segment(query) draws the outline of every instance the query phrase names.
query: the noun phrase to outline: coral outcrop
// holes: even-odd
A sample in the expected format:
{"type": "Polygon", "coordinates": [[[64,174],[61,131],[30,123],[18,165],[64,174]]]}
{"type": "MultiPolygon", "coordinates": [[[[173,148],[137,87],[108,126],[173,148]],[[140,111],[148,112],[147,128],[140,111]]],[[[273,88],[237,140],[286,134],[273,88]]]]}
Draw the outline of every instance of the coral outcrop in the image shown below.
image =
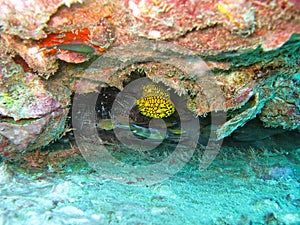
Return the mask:
{"type": "MultiPolygon", "coordinates": [[[[63,131],[70,104],[71,92],[76,92],[84,94],[98,91],[98,87],[115,87],[122,90],[127,82],[133,79],[134,71],[140,71],[154,83],[162,83],[179,96],[185,96],[187,100],[185,107],[197,116],[204,116],[213,112],[225,112],[228,120],[217,129],[217,140],[225,137],[257,116],[268,127],[281,127],[288,130],[299,129],[300,113],[299,92],[300,10],[297,1],[216,0],[186,1],[179,0],[155,1],[150,0],[102,1],[51,1],[46,3],[32,0],[22,2],[17,4],[13,1],[4,1],[0,10],[1,61],[0,106],[0,131],[1,155],[8,155],[14,152],[32,149],[45,145],[59,136],[63,131]]],[[[162,99],[170,105],[167,98],[162,99]]]]}

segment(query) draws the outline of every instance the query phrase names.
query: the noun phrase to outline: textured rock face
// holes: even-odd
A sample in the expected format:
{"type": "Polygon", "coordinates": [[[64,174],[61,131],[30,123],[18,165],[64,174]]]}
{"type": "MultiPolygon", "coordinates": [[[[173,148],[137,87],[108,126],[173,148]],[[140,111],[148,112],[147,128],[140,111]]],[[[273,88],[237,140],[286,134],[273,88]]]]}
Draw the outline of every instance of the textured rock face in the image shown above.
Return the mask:
{"type": "Polygon", "coordinates": [[[178,0],[156,1],[145,0],[107,1],[51,1],[46,3],[32,0],[16,4],[13,0],[2,2],[0,13],[1,56],[0,111],[0,139],[2,155],[9,155],[15,151],[33,149],[45,145],[63,133],[72,91],[83,93],[95,91],[97,86],[104,84],[122,89],[134,71],[144,71],[145,76],[155,82],[161,82],[180,95],[186,95],[188,100],[187,107],[197,115],[202,116],[215,111],[227,112],[228,121],[221,126],[217,132],[218,138],[226,137],[239,127],[258,116],[266,126],[288,129],[299,129],[300,114],[299,91],[300,12],[298,1],[215,0],[187,1],[178,0]],[[86,69],[88,64],[78,64],[99,56],[98,63],[86,69]],[[16,17],[12,16],[13,12],[18,13],[16,17]]]}
{"type": "Polygon", "coordinates": [[[57,137],[64,131],[66,118],[69,110],[67,107],[70,103],[70,99],[71,91],[61,84],[61,80],[54,80],[46,82],[29,70],[26,72],[22,66],[14,62],[12,58],[6,60],[0,63],[0,77],[1,81],[0,88],[0,113],[1,117],[0,124],[0,150],[2,157],[7,158],[13,157],[17,153],[26,150],[35,149],[45,145],[57,137]]]}
{"type": "Polygon", "coordinates": [[[23,57],[30,67],[40,72],[48,77],[58,69],[56,58],[69,62],[79,63],[90,59],[87,55],[66,51],[48,51],[42,48],[65,43],[83,43],[96,49],[96,54],[104,53],[110,46],[118,46],[128,44],[141,38],[157,40],[167,40],[172,43],[192,49],[205,56],[210,55],[215,55],[219,53],[254,49],[261,45],[265,50],[276,49],[286,42],[292,34],[300,32],[299,17],[299,11],[293,2],[282,0],[273,3],[269,1],[242,0],[238,1],[210,1],[206,0],[198,1],[144,1],[133,0],[129,1],[84,1],[80,4],[65,3],[69,7],[61,6],[65,2],[50,2],[43,19],[39,19],[34,12],[36,7],[45,8],[43,4],[38,1],[31,1],[19,8],[12,4],[4,4],[2,18],[2,35],[7,45],[14,49],[23,57]],[[12,18],[8,12],[18,10],[18,17],[12,18]],[[25,43],[22,39],[28,39],[25,43]]]}
{"type": "Polygon", "coordinates": [[[53,0],[45,2],[33,0],[19,1],[9,1],[1,0],[0,5],[1,3],[0,16],[0,21],[1,29],[7,33],[12,35],[16,35],[23,39],[34,39],[38,40],[47,36],[46,32],[44,31],[50,18],[58,9],[60,7],[64,5],[70,7],[70,5],[77,2],[82,2],[77,0],[53,0]]]}

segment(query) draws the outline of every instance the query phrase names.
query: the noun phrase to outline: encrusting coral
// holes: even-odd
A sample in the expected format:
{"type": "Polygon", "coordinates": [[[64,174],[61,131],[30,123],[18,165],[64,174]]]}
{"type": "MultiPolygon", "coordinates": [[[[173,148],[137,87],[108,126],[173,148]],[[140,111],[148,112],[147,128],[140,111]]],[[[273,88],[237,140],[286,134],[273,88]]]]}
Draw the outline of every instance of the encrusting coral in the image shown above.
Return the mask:
{"type": "MultiPolygon", "coordinates": [[[[7,155],[6,149],[12,149],[9,153],[28,150],[46,145],[62,133],[69,108],[71,94],[80,92],[86,94],[97,91],[97,86],[115,87],[121,91],[131,72],[139,69],[145,72],[145,76],[153,82],[163,84],[180,96],[187,96],[187,107],[198,116],[203,116],[215,111],[228,113],[228,120],[220,130],[219,137],[225,137],[256,116],[267,126],[299,130],[300,113],[299,92],[299,57],[300,9],[297,1],[291,0],[268,1],[244,0],[183,1],[179,0],[154,1],[150,0],[102,1],[68,1],[58,0],[45,3],[35,0],[17,7],[14,1],[1,1],[3,5],[0,15],[0,74],[3,78],[0,82],[0,125],[7,130],[0,132],[0,155],[7,155]],[[24,134],[25,145],[19,145],[13,131],[18,130],[27,130],[24,134]],[[21,122],[31,123],[32,127],[22,124],[21,122]],[[197,73],[200,71],[208,71],[208,73],[197,73]],[[18,68],[17,72],[10,68],[18,68]]],[[[163,87],[145,86],[143,96],[135,99],[136,106],[142,115],[153,118],[171,118],[175,110],[173,105],[178,105],[163,87]]]]}

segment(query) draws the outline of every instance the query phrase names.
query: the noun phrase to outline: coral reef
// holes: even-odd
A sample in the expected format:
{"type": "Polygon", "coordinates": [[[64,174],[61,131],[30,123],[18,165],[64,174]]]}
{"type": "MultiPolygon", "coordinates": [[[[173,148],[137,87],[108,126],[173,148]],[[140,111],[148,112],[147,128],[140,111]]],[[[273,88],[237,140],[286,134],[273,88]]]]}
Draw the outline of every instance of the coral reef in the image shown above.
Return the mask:
{"type": "MultiPolygon", "coordinates": [[[[103,1],[84,1],[80,4],[70,4],[70,8],[66,7],[59,8],[56,13],[44,20],[37,22],[38,28],[32,25],[36,19],[34,13],[27,17],[32,20],[22,27],[23,21],[15,21],[10,28],[9,15],[3,13],[3,28],[1,33],[5,36],[6,44],[18,52],[32,68],[48,76],[54,73],[58,68],[54,62],[57,58],[69,62],[79,63],[90,59],[89,55],[67,51],[60,52],[55,56],[49,56],[48,51],[39,51],[40,48],[61,44],[68,44],[73,42],[86,44],[95,47],[99,50],[98,54],[105,52],[111,45],[118,46],[130,43],[142,37],[157,40],[167,40],[171,42],[197,51],[203,55],[213,55],[224,52],[254,49],[261,45],[265,49],[276,49],[286,42],[293,33],[300,32],[299,17],[299,12],[292,2],[281,0],[273,4],[267,1],[244,0],[236,1],[225,0],[221,1],[153,1],[130,0],[109,2],[103,1]],[[30,39],[24,43],[23,38],[30,39]]],[[[32,5],[28,5],[18,13],[25,16],[34,9],[32,0],[32,5]]],[[[5,7],[14,11],[15,7],[9,5],[5,7]]],[[[54,4],[56,9],[61,4],[54,4]]]]}
{"type": "Polygon", "coordinates": [[[14,62],[12,58],[0,63],[1,72],[0,75],[0,113],[1,117],[0,124],[0,152],[3,158],[12,158],[15,154],[26,150],[35,149],[45,145],[57,138],[65,130],[65,122],[69,110],[67,106],[70,104],[70,90],[63,85],[60,80],[55,79],[50,82],[45,83],[41,78],[29,71],[24,71],[22,66],[14,62]]]}
{"type": "Polygon", "coordinates": [[[267,102],[260,115],[260,119],[264,122],[266,126],[275,127],[281,127],[287,129],[294,129],[299,128],[300,120],[300,85],[299,74],[289,76],[285,77],[279,77],[274,83],[275,92],[272,99],[267,102]]]}
{"type": "Polygon", "coordinates": [[[81,2],[80,0],[53,0],[45,2],[38,1],[34,0],[24,1],[9,1],[1,0],[0,18],[0,22],[1,30],[8,34],[12,35],[16,35],[23,39],[39,39],[48,36],[44,30],[47,26],[48,21],[53,14],[57,12],[58,8],[64,5],[70,7],[72,3],[81,2]]]}
{"type": "MultiPolygon", "coordinates": [[[[280,0],[274,1],[239,0],[189,1],[176,0],[158,1],[149,0],[103,1],[51,1],[46,3],[32,0],[17,6],[14,1],[3,1],[0,13],[0,32],[1,74],[0,95],[1,131],[2,155],[9,155],[8,152],[32,149],[45,145],[62,133],[69,108],[71,92],[83,93],[99,92],[98,87],[115,87],[122,91],[126,83],[132,80],[134,71],[142,71],[153,83],[162,83],[178,95],[185,97],[187,102],[184,107],[194,112],[196,116],[204,116],[213,112],[226,112],[229,120],[217,129],[217,140],[225,137],[257,116],[263,121],[265,126],[289,129],[299,129],[299,56],[300,10],[297,1],[280,0]],[[13,13],[17,13],[18,17],[12,17],[13,13]]],[[[166,97],[163,90],[159,96],[155,94],[136,99],[141,112],[150,117],[167,117],[173,113],[172,98],[166,97]],[[146,113],[150,109],[141,107],[148,104],[150,97],[165,104],[170,111],[146,113]]]]}
{"type": "MultiPolygon", "coordinates": [[[[183,49],[168,44],[148,41],[141,42],[126,46],[126,48],[116,48],[111,50],[103,57],[83,73],[79,72],[76,76],[94,81],[98,81],[99,86],[103,81],[111,86],[117,87],[122,90],[124,81],[128,80],[129,74],[133,71],[139,70],[144,71],[147,77],[156,82],[161,82],[174,90],[178,95],[188,95],[188,108],[193,111],[198,115],[205,115],[208,113],[216,111],[225,111],[230,115],[229,119],[218,131],[218,139],[228,136],[235,130],[257,116],[262,110],[269,112],[268,107],[268,101],[273,98],[276,92],[282,92],[288,98],[294,99],[294,104],[289,100],[291,107],[294,107],[294,115],[290,117],[285,113],[281,114],[287,119],[285,125],[276,122],[276,120],[270,119],[270,123],[266,121],[266,126],[282,126],[287,129],[294,129],[299,127],[297,106],[298,102],[295,98],[300,88],[292,82],[287,82],[290,89],[295,91],[286,91],[278,85],[274,88],[274,79],[286,80],[284,73],[295,73],[299,72],[298,61],[298,54],[291,54],[291,52],[299,52],[299,44],[296,44],[292,41],[280,49],[261,53],[260,50],[253,52],[250,59],[247,54],[241,55],[239,59],[227,57],[227,61],[231,63],[231,68],[226,70],[216,69],[214,74],[205,72],[208,68],[204,66],[202,59],[191,51],[187,52],[183,49]],[[275,56],[273,55],[281,56],[271,61],[265,62],[257,59],[270,58],[275,56]],[[241,68],[235,64],[242,61],[246,66],[241,68]],[[248,62],[243,59],[248,58],[248,62]],[[258,63],[252,62],[258,60],[258,63]]],[[[93,87],[84,83],[86,87],[85,91],[90,88],[93,92],[93,87]]],[[[278,110],[282,107],[277,105],[278,110]]]]}

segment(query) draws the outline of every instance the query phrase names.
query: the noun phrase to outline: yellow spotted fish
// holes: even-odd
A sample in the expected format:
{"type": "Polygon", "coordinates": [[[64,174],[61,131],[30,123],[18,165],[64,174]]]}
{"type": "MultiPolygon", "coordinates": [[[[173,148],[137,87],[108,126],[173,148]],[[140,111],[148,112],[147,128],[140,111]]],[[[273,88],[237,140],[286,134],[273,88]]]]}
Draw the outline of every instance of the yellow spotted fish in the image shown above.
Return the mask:
{"type": "Polygon", "coordinates": [[[136,100],[135,104],[137,105],[139,110],[141,114],[151,118],[163,118],[168,117],[174,113],[175,109],[174,105],[170,99],[170,96],[168,92],[161,87],[154,83],[150,83],[150,84],[144,86],[143,89],[143,96],[138,100],[136,100]]]}

